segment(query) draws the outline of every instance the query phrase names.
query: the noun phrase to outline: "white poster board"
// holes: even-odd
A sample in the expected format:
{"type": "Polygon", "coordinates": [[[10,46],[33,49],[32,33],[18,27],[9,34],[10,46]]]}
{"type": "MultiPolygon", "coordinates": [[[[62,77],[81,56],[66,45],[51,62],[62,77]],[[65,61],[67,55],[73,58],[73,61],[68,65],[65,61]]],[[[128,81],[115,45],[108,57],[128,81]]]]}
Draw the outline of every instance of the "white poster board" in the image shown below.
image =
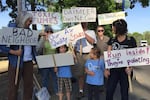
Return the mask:
{"type": "Polygon", "coordinates": [[[122,12],[108,13],[102,14],[98,14],[98,24],[101,25],[112,24],[112,22],[118,19],[125,19],[125,12],[121,11],[122,12]]]}
{"type": "Polygon", "coordinates": [[[54,58],[53,60],[53,55],[44,55],[36,56],[37,63],[40,69],[41,68],[46,68],[55,67],[55,63],[56,63],[56,67],[65,66],[70,65],[74,65],[74,61],[73,56],[71,53],[61,53],[59,54],[54,54],[54,58]]]}
{"type": "Polygon", "coordinates": [[[11,27],[6,27],[2,28],[2,30],[0,36],[0,44],[3,45],[37,45],[38,41],[38,37],[40,32],[38,31],[28,29],[11,27]]]}
{"type": "Polygon", "coordinates": [[[50,35],[49,39],[50,45],[51,43],[52,48],[56,48],[60,46],[65,44],[69,44],[71,42],[73,44],[79,39],[86,37],[85,36],[85,35],[82,28],[81,24],[80,24],[73,26],[74,27],[67,28],[63,30],[50,35]]]}
{"type": "Polygon", "coordinates": [[[63,9],[62,12],[63,21],[64,23],[75,22],[96,22],[96,8],[92,7],[73,7],[70,9],[63,9]]]}
{"type": "Polygon", "coordinates": [[[50,25],[54,25],[59,23],[61,16],[60,18],[60,13],[56,12],[49,12],[35,11],[28,11],[28,13],[31,13],[33,17],[32,25],[33,24],[39,24],[50,25]]]}
{"type": "Polygon", "coordinates": [[[114,50],[109,52],[107,51],[104,52],[105,66],[105,67],[109,69],[112,68],[117,68],[131,66],[129,67],[135,66],[150,65],[150,48],[149,46],[147,47],[141,47],[128,49],[118,50],[114,50]]]}

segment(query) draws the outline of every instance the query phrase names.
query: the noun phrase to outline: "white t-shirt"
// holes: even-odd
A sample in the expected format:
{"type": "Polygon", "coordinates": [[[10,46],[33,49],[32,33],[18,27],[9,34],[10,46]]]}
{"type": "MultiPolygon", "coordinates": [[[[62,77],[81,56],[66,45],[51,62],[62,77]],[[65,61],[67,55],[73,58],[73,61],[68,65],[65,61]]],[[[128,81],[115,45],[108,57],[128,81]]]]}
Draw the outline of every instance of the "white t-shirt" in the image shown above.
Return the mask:
{"type": "MultiPolygon", "coordinates": [[[[82,39],[83,41],[82,41],[82,51],[83,53],[89,53],[92,47],[93,48],[93,45],[88,42],[87,39],[84,38],[82,39]],[[84,40],[83,39],[84,39],[84,40]]],[[[95,40],[95,44],[97,42],[96,35],[95,35],[95,32],[93,30],[86,30],[85,33],[86,34],[95,40]]],[[[80,51],[80,40],[77,41],[76,46],[78,52],[80,51]]]]}

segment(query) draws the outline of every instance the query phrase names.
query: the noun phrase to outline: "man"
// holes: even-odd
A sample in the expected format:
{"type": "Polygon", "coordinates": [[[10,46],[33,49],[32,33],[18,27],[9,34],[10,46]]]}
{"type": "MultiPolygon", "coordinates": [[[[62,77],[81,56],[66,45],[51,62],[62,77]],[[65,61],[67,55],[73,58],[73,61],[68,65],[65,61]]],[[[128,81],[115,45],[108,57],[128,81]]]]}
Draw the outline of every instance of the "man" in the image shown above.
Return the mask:
{"type": "Polygon", "coordinates": [[[76,74],[78,78],[79,86],[79,91],[80,97],[81,97],[85,96],[83,95],[84,81],[85,74],[84,71],[85,73],[84,68],[85,68],[84,65],[86,61],[89,57],[89,55],[88,55],[91,49],[92,47],[93,49],[93,44],[96,43],[96,36],[94,31],[93,30],[89,30],[87,29],[88,23],[84,22],[86,23],[81,23],[83,29],[85,34],[85,38],[83,38],[77,41],[75,45],[75,50],[77,55],[77,59],[78,61],[76,66],[78,69],[76,74]]]}

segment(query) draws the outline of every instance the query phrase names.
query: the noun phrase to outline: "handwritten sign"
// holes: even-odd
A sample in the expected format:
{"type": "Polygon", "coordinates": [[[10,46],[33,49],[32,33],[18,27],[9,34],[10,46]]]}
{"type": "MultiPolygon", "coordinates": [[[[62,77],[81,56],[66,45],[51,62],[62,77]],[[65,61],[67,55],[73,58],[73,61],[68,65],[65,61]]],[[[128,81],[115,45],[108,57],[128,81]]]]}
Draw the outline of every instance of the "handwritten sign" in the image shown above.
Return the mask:
{"type": "Polygon", "coordinates": [[[73,56],[71,53],[61,53],[59,54],[54,54],[54,58],[54,60],[52,55],[44,55],[36,56],[37,61],[39,68],[46,68],[55,67],[55,65],[54,61],[55,59],[56,64],[56,68],[57,67],[68,65],[74,65],[74,61],[73,56]]]}
{"type": "Polygon", "coordinates": [[[74,7],[70,9],[63,9],[62,11],[63,21],[64,23],[73,22],[95,22],[96,20],[96,8],[91,8],[93,7],[89,8],[91,7],[74,7]]]}
{"type": "Polygon", "coordinates": [[[79,39],[86,37],[85,36],[85,35],[81,26],[81,24],[79,24],[72,27],[68,28],[67,28],[63,30],[53,34],[49,36],[49,41],[52,47],[52,48],[56,48],[60,46],[65,44],[69,44],[71,42],[73,44],[79,39]]]}
{"type": "Polygon", "coordinates": [[[58,24],[59,21],[61,17],[60,18],[60,13],[56,12],[48,12],[34,11],[28,11],[28,13],[31,13],[33,17],[33,19],[32,23],[35,24],[49,24],[47,25],[51,24],[50,25],[58,24]]]}
{"type": "Polygon", "coordinates": [[[108,13],[102,14],[98,14],[98,24],[101,25],[112,24],[112,22],[118,19],[125,19],[125,12],[117,12],[115,13],[108,13]]]}
{"type": "Polygon", "coordinates": [[[131,66],[139,66],[146,65],[150,65],[150,47],[139,47],[137,48],[128,49],[118,50],[114,50],[109,52],[105,51],[104,54],[105,63],[105,67],[109,69],[110,68],[117,68],[131,66]]]}
{"type": "Polygon", "coordinates": [[[37,45],[38,41],[38,37],[39,33],[38,31],[28,29],[20,28],[16,28],[4,27],[1,32],[0,35],[0,44],[3,45],[37,45]]]}

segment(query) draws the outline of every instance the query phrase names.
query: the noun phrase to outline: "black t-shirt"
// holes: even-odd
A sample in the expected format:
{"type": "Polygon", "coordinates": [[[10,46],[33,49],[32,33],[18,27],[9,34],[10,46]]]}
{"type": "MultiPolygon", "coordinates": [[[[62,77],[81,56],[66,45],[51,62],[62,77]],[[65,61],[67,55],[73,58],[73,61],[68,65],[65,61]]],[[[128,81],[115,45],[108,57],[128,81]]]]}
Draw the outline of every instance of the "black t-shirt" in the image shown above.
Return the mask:
{"type": "MultiPolygon", "coordinates": [[[[135,41],[134,37],[128,36],[126,36],[126,39],[124,41],[120,42],[117,40],[117,37],[113,38],[112,38],[108,41],[108,45],[111,45],[112,46],[112,50],[118,50],[122,49],[131,48],[137,47],[136,43],[136,39],[135,41]]],[[[122,73],[126,71],[124,69],[127,67],[123,67],[121,68],[115,68],[111,69],[111,73],[113,71],[115,71],[116,74],[116,71],[120,73],[122,73]]]]}
{"type": "Polygon", "coordinates": [[[118,50],[122,49],[131,48],[137,47],[136,43],[136,39],[135,41],[134,37],[132,37],[126,36],[126,39],[124,41],[120,42],[117,40],[117,37],[113,38],[112,38],[108,41],[108,45],[111,45],[112,46],[112,50],[118,50]]]}

